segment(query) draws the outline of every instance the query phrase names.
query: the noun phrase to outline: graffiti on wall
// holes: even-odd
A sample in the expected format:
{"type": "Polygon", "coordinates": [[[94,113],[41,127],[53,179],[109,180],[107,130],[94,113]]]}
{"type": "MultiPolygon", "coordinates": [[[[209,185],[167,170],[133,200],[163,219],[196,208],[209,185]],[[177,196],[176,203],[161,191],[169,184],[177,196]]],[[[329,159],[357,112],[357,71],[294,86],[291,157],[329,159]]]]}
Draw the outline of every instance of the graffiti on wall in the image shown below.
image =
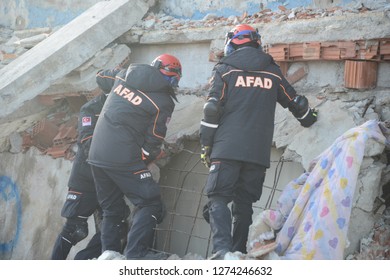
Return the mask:
{"type": "Polygon", "coordinates": [[[1,226],[0,231],[0,254],[2,253],[11,252],[16,245],[19,238],[20,231],[21,227],[22,210],[20,197],[19,190],[16,184],[9,177],[0,175],[0,222],[1,226]]]}

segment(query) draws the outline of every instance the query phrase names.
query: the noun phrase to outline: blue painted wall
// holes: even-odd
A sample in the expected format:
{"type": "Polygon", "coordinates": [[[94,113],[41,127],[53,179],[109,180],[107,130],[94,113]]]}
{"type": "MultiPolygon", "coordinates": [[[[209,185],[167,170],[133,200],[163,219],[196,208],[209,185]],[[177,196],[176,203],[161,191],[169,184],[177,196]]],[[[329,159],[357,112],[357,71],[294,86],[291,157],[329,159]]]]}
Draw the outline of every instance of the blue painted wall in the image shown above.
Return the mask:
{"type": "Polygon", "coordinates": [[[30,5],[28,8],[29,13],[28,22],[28,28],[35,27],[44,27],[48,25],[48,20],[52,26],[60,26],[66,24],[75,18],[79,15],[84,11],[83,9],[73,10],[69,10],[61,11],[53,7],[52,8],[48,8],[33,6],[30,5]]]}
{"type": "Polygon", "coordinates": [[[0,176],[0,209],[7,210],[7,212],[0,213],[2,220],[6,221],[4,226],[4,224],[0,225],[7,228],[2,228],[2,233],[8,232],[12,234],[0,235],[0,260],[2,255],[12,251],[17,244],[20,235],[22,216],[22,208],[20,196],[18,187],[9,177],[5,176],[0,176]],[[7,221],[9,218],[14,219],[11,221],[7,221]],[[13,213],[13,216],[8,214],[13,213]]]}
{"type": "Polygon", "coordinates": [[[0,0],[0,25],[18,29],[23,29],[45,27],[54,27],[64,25],[66,24],[100,0],[49,0],[51,1],[43,0],[0,0]]]}

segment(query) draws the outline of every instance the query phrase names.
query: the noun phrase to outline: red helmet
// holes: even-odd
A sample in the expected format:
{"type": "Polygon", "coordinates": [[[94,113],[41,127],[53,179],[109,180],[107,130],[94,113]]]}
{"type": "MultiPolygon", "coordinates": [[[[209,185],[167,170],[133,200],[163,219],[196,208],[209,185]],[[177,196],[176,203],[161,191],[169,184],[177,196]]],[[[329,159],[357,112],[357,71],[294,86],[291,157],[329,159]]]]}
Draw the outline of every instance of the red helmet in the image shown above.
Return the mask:
{"type": "Polygon", "coordinates": [[[252,26],[245,24],[239,24],[234,27],[226,36],[226,42],[232,43],[236,45],[240,45],[251,42],[253,41],[258,43],[260,46],[260,41],[261,37],[256,28],[255,30],[252,26]]]}
{"type": "Polygon", "coordinates": [[[172,77],[173,75],[179,81],[182,75],[182,67],[180,61],[174,56],[167,54],[162,54],[154,59],[151,65],[159,69],[162,74],[172,77]]]}
{"type": "Polygon", "coordinates": [[[260,41],[261,37],[257,29],[255,29],[249,25],[245,24],[241,24],[236,26],[228,33],[227,32],[225,44],[230,43],[228,44],[232,43],[236,45],[240,45],[251,42],[257,42],[260,46],[261,42],[260,41]]]}
{"type": "Polygon", "coordinates": [[[231,31],[226,34],[226,37],[224,51],[224,55],[227,56],[237,49],[243,46],[252,45],[249,43],[255,43],[256,48],[261,46],[261,37],[257,30],[250,26],[245,24],[241,24],[234,27],[231,31]]]}

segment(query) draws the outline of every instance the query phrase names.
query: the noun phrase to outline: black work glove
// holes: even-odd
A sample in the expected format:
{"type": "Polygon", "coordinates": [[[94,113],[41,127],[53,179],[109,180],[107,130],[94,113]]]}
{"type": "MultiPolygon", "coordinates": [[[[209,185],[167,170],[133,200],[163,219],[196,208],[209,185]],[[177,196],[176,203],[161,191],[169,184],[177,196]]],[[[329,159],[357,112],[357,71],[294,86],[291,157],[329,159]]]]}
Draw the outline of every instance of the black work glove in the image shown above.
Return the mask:
{"type": "Polygon", "coordinates": [[[201,149],[201,160],[204,165],[208,168],[210,167],[211,159],[210,161],[211,149],[212,149],[211,146],[203,146],[202,144],[201,149]]]}
{"type": "Polygon", "coordinates": [[[314,109],[309,108],[309,110],[302,118],[298,118],[298,120],[304,128],[305,127],[309,127],[317,121],[317,115],[318,111],[314,109]]]}

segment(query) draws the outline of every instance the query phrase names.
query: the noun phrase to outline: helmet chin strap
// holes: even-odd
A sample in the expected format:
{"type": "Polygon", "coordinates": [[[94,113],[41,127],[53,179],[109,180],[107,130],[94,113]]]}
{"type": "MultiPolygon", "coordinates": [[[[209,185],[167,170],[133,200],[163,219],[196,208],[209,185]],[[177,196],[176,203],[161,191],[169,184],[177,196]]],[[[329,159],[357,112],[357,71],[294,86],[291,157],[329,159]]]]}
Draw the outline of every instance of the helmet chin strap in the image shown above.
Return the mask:
{"type": "MultiPolygon", "coordinates": [[[[246,46],[245,44],[241,46],[239,46],[235,48],[234,49],[232,42],[231,44],[232,39],[228,40],[224,47],[224,56],[228,56],[229,55],[233,52],[241,47],[246,46]]],[[[262,50],[262,47],[261,43],[258,43],[258,47],[257,48],[261,50],[262,50]]]]}
{"type": "Polygon", "coordinates": [[[224,51],[224,55],[227,56],[229,55],[239,47],[235,48],[231,42],[235,39],[237,38],[241,38],[242,39],[247,38],[251,40],[252,41],[257,41],[258,44],[260,49],[262,49],[261,46],[261,37],[256,28],[256,31],[252,31],[248,30],[241,31],[236,34],[232,32],[228,32],[226,37],[224,51]]]}
{"type": "Polygon", "coordinates": [[[171,76],[170,79],[170,83],[173,88],[177,88],[179,83],[179,81],[176,76],[171,76]]]}
{"type": "Polygon", "coordinates": [[[179,81],[176,76],[171,76],[163,75],[164,77],[170,84],[173,88],[177,88],[178,86],[179,81]]]}
{"type": "Polygon", "coordinates": [[[229,55],[236,50],[234,48],[230,43],[231,40],[230,39],[226,45],[225,44],[224,51],[224,56],[228,56],[229,55]]]}

